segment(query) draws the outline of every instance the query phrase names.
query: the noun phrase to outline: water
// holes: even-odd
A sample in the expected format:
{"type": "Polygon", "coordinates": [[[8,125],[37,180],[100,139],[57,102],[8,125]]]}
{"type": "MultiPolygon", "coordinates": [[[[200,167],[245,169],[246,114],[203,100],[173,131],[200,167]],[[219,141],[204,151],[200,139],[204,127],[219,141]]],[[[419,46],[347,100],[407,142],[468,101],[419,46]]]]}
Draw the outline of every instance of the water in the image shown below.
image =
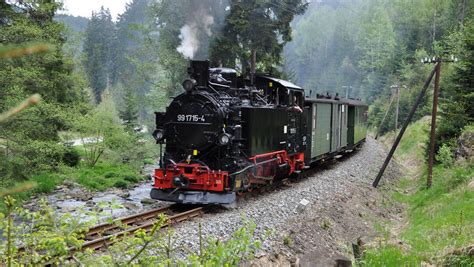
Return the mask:
{"type": "MultiPolygon", "coordinates": [[[[104,192],[91,192],[76,186],[69,188],[65,186],[60,187],[46,197],[48,204],[55,210],[57,215],[60,216],[68,213],[79,218],[86,220],[90,219],[90,213],[97,213],[101,222],[109,217],[116,218],[138,213],[139,212],[163,206],[165,203],[160,201],[150,200],[150,192],[152,185],[152,181],[146,181],[138,184],[134,187],[126,190],[122,190],[113,188],[104,192]],[[145,204],[141,201],[145,199],[145,203],[153,202],[150,204],[145,204]]],[[[34,210],[38,207],[38,199],[36,199],[24,206],[34,210]]]]}

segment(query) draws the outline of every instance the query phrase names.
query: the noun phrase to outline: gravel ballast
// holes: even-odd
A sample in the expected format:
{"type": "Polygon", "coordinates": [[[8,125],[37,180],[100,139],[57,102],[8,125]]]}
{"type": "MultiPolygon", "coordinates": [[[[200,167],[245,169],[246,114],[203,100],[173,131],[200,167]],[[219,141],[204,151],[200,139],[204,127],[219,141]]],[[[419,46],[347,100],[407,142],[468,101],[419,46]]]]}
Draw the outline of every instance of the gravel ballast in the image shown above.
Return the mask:
{"type": "MultiPolygon", "coordinates": [[[[401,208],[391,204],[389,198],[384,196],[382,190],[371,185],[386,155],[385,149],[370,136],[360,150],[322,167],[310,170],[305,174],[306,178],[266,193],[246,199],[240,199],[237,208],[204,215],[204,217],[181,223],[175,227],[174,234],[177,249],[186,248],[197,252],[199,245],[198,227],[202,225],[202,236],[207,237],[215,237],[221,240],[227,240],[235,230],[243,225],[243,217],[257,224],[256,236],[263,236],[270,231],[276,233],[264,241],[261,251],[257,252],[257,257],[270,257],[270,262],[282,255],[291,261],[295,261],[296,256],[315,252],[323,258],[329,257],[335,254],[342,254],[348,256],[351,252],[350,244],[360,237],[369,237],[374,235],[374,222],[401,213],[401,208]],[[298,203],[305,198],[309,203],[302,209],[297,209],[298,203]]],[[[387,186],[400,176],[399,167],[393,160],[382,178],[381,187],[387,186]]]]}

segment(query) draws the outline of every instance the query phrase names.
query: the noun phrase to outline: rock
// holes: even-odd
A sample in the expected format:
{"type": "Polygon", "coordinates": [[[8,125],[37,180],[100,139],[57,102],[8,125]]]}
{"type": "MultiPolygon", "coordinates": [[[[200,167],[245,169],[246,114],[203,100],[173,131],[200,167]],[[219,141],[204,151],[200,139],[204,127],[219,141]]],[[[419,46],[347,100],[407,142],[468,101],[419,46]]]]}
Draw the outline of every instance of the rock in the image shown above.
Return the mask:
{"type": "Polygon", "coordinates": [[[126,191],[127,192],[123,192],[117,195],[120,196],[121,198],[128,199],[130,196],[130,192],[126,191]]]}
{"type": "Polygon", "coordinates": [[[63,186],[69,189],[73,188],[79,185],[77,185],[77,184],[70,180],[67,180],[67,179],[63,182],[63,186]]]}
{"type": "Polygon", "coordinates": [[[456,158],[461,157],[465,158],[469,160],[470,159],[474,156],[474,132],[468,131],[466,131],[461,134],[461,136],[457,139],[457,143],[458,147],[457,147],[455,152],[456,158]]]}
{"type": "Polygon", "coordinates": [[[136,204],[129,202],[125,202],[124,204],[123,202],[123,207],[129,210],[139,210],[139,208],[136,204]]]}
{"type": "Polygon", "coordinates": [[[342,255],[334,254],[329,251],[325,249],[320,249],[322,250],[308,252],[301,256],[300,259],[299,266],[306,267],[324,267],[328,266],[341,267],[347,267],[352,266],[351,260],[346,257],[342,255]]]}
{"type": "Polygon", "coordinates": [[[69,213],[76,210],[76,207],[68,206],[64,206],[61,208],[61,212],[68,213],[69,213]]]}
{"type": "Polygon", "coordinates": [[[472,180],[471,180],[469,184],[468,185],[468,186],[470,189],[474,189],[474,179],[472,180]]]}
{"type": "Polygon", "coordinates": [[[65,197],[65,199],[73,199],[83,201],[87,201],[92,199],[93,198],[93,194],[91,193],[78,188],[77,188],[72,191],[68,193],[65,197]]]}
{"type": "Polygon", "coordinates": [[[156,201],[150,198],[144,198],[140,201],[142,204],[149,205],[154,204],[156,201]]]}
{"type": "Polygon", "coordinates": [[[300,213],[305,210],[309,203],[309,201],[305,199],[302,199],[298,204],[297,209],[296,207],[296,212],[299,213],[300,213]]]}
{"type": "Polygon", "coordinates": [[[354,254],[354,258],[357,259],[357,260],[362,258],[365,251],[365,242],[359,237],[357,240],[357,242],[352,244],[353,254],[354,254]]]}

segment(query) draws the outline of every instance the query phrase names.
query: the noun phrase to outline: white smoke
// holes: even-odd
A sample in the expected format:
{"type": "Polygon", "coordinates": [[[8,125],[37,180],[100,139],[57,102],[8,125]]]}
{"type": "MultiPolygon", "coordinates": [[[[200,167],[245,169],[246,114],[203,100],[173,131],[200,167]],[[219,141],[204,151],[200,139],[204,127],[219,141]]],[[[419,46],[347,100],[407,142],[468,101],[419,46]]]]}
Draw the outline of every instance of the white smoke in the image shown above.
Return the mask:
{"type": "Polygon", "coordinates": [[[181,28],[179,37],[181,40],[181,44],[177,47],[177,51],[184,55],[187,58],[193,59],[195,52],[199,49],[199,45],[200,43],[196,36],[197,31],[196,26],[195,24],[190,25],[186,25],[181,28]]]}
{"type": "Polygon", "coordinates": [[[207,14],[202,16],[202,23],[204,27],[204,29],[206,33],[210,38],[211,34],[212,36],[211,27],[214,23],[214,18],[211,16],[207,14]]]}
{"type": "Polygon", "coordinates": [[[179,37],[181,41],[181,45],[177,47],[177,51],[184,55],[187,59],[193,59],[195,54],[198,50],[200,46],[200,41],[198,37],[199,35],[199,31],[204,31],[208,36],[212,35],[211,27],[214,23],[214,18],[206,13],[201,8],[201,12],[196,12],[195,21],[185,25],[180,29],[180,33],[179,37]]]}

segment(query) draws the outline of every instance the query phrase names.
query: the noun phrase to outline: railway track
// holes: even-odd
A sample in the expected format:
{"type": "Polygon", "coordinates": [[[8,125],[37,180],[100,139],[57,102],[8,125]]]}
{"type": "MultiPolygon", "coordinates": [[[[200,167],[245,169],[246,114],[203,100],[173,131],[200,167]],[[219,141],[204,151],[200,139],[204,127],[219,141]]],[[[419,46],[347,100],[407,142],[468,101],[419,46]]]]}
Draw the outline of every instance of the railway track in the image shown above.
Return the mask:
{"type": "MultiPolygon", "coordinates": [[[[111,244],[117,240],[133,234],[136,230],[143,229],[147,232],[151,230],[157,221],[159,215],[164,213],[167,217],[167,221],[162,225],[162,228],[196,217],[201,216],[204,212],[203,207],[198,207],[176,211],[176,205],[171,205],[166,207],[155,209],[137,214],[117,219],[110,223],[101,224],[91,228],[89,230],[85,235],[86,242],[81,246],[81,250],[90,249],[97,250],[111,244]]],[[[74,248],[71,252],[75,252],[74,248]]]]}
{"type": "MultiPolygon", "coordinates": [[[[85,241],[80,248],[70,248],[68,260],[72,259],[75,252],[89,249],[98,250],[120,240],[121,239],[134,234],[134,232],[140,229],[144,229],[147,233],[153,228],[159,217],[162,214],[167,215],[166,220],[161,227],[162,228],[168,227],[183,221],[200,216],[204,213],[204,207],[187,207],[174,204],[168,206],[147,211],[125,217],[119,218],[110,223],[106,223],[95,226],[89,229],[84,238],[85,241]]],[[[27,249],[24,247],[19,247],[17,253],[20,254],[27,253],[27,249]]],[[[52,262],[43,263],[44,266],[51,266],[56,265],[52,262]]]]}

